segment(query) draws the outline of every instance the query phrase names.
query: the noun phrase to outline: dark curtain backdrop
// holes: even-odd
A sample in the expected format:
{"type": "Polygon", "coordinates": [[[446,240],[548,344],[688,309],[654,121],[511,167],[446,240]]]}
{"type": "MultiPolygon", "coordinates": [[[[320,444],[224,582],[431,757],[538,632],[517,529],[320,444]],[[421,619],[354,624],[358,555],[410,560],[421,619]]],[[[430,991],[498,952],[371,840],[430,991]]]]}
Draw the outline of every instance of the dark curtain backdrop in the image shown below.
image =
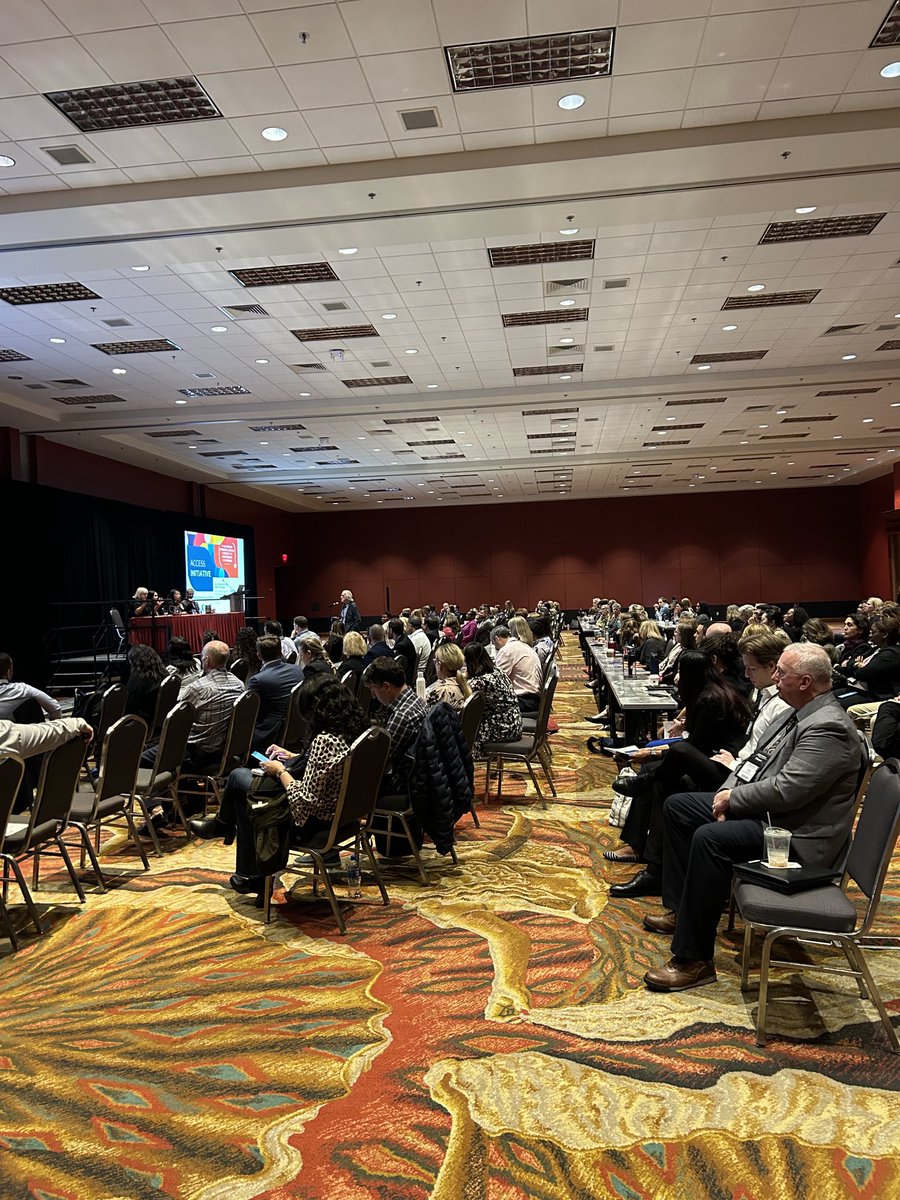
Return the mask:
{"type": "Polygon", "coordinates": [[[230,533],[245,540],[247,592],[255,592],[255,559],[252,527],[214,521],[182,513],[138,507],[24,483],[0,482],[0,501],[4,515],[4,580],[0,590],[0,648],[12,653],[16,663],[16,677],[40,686],[48,676],[47,636],[57,625],[85,625],[84,636],[90,642],[90,630],[100,624],[110,605],[123,606],[138,585],[149,586],[164,595],[173,587],[184,589],[183,531],[198,526],[211,533],[230,533]]]}

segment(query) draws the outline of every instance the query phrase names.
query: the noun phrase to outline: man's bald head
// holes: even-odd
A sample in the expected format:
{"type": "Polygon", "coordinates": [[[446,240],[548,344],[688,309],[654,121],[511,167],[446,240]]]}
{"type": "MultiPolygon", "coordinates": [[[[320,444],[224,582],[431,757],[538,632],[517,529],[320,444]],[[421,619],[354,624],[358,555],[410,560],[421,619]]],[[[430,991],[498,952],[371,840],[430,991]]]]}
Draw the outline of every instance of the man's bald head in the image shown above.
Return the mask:
{"type": "Polygon", "coordinates": [[[226,663],[229,653],[229,648],[223,641],[213,640],[204,645],[202,657],[204,665],[210,669],[223,669],[226,663]]]}

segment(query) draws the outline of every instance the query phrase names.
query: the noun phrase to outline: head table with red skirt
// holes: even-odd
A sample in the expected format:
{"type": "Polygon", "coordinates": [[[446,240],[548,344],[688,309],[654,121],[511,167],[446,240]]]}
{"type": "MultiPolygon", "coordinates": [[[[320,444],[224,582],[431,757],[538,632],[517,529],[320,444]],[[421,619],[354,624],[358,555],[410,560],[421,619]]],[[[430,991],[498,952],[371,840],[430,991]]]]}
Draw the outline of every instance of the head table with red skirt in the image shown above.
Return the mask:
{"type": "Polygon", "coordinates": [[[202,634],[208,629],[215,630],[219,638],[230,646],[234,645],[238,631],[246,624],[246,615],[242,612],[215,613],[132,618],[129,624],[129,639],[132,644],[148,644],[165,656],[171,637],[181,637],[187,640],[192,650],[198,653],[202,650],[202,634]]]}

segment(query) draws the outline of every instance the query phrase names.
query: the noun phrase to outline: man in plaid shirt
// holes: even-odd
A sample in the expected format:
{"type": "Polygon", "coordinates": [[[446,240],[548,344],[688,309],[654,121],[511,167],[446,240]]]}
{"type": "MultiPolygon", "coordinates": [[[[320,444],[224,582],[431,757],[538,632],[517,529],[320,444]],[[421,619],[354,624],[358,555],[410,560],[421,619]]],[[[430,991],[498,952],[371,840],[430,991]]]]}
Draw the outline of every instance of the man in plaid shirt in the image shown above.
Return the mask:
{"type": "Polygon", "coordinates": [[[380,706],[373,717],[373,723],[384,728],[391,738],[389,762],[380,791],[385,795],[404,791],[411,766],[414,747],[427,712],[426,704],[406,682],[402,663],[381,655],[367,669],[365,679],[371,693],[380,706]]]}

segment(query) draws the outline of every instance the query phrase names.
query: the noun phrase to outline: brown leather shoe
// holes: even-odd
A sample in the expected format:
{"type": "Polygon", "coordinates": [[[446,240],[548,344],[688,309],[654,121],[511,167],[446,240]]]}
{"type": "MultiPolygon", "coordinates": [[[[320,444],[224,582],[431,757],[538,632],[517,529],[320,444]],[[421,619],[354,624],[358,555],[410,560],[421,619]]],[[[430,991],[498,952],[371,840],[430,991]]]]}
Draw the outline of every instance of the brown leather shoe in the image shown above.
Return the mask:
{"type": "Polygon", "coordinates": [[[644,974],[644,982],[650,990],[667,992],[680,991],[710,983],[716,982],[717,978],[714,961],[696,961],[683,959],[678,957],[672,957],[664,966],[650,970],[644,974]]]}
{"type": "Polygon", "coordinates": [[[667,911],[660,914],[649,914],[643,917],[643,925],[645,929],[651,932],[666,935],[672,935],[675,931],[677,919],[677,913],[673,911],[667,911]]]}

